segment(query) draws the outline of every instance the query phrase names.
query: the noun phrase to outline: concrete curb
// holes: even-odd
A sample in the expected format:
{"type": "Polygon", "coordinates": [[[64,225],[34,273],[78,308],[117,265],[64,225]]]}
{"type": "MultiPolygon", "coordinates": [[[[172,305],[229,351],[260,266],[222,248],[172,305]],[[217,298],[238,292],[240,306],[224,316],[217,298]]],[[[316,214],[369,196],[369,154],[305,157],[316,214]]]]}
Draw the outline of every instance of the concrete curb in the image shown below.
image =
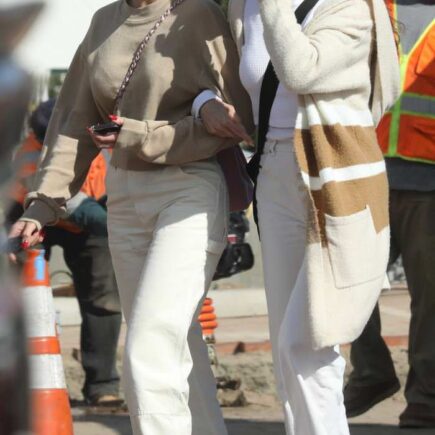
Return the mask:
{"type": "MultiPolygon", "coordinates": [[[[218,318],[252,317],[259,316],[267,316],[267,307],[264,289],[227,289],[225,290],[213,290],[209,292],[209,296],[213,299],[218,318]]],[[[78,304],[75,297],[55,297],[55,306],[62,326],[77,326],[81,324],[81,318],[78,304]]]]}

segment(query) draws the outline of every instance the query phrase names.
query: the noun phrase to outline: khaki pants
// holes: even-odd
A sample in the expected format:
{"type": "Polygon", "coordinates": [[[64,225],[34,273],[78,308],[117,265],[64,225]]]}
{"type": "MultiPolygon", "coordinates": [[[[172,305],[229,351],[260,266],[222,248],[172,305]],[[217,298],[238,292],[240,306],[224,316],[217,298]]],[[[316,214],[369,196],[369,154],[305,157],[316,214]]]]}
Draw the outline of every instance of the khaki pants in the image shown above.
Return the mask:
{"type": "MultiPolygon", "coordinates": [[[[392,190],[390,198],[391,240],[391,249],[390,262],[393,263],[401,254],[411,297],[411,321],[409,337],[409,356],[410,368],[405,391],[405,395],[408,403],[426,404],[435,407],[435,211],[435,192],[396,191],[392,190]]],[[[388,349],[381,336],[381,328],[379,308],[377,306],[361,336],[352,345],[351,358],[354,369],[350,379],[351,384],[369,385],[395,378],[394,365],[388,349]]]]}
{"type": "Polygon", "coordinates": [[[228,202],[225,180],[216,162],[212,161],[162,168],[156,171],[136,172],[110,168],[107,179],[109,241],[123,309],[128,327],[123,366],[123,379],[134,435],[223,435],[227,433],[216,396],[215,382],[209,363],[207,350],[197,318],[200,309],[226,241],[228,202]]]}

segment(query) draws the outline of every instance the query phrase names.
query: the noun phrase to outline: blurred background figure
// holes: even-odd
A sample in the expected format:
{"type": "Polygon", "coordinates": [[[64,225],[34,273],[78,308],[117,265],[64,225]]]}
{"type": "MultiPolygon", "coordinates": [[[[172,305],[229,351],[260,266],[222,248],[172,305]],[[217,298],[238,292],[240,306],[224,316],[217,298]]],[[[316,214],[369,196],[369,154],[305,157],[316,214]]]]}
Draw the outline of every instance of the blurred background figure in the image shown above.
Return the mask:
{"type": "MultiPolygon", "coordinates": [[[[386,157],[390,186],[391,245],[390,264],[394,263],[401,254],[411,298],[411,321],[409,337],[409,357],[410,369],[405,389],[405,394],[408,405],[400,417],[400,427],[435,427],[435,220],[435,6],[433,0],[386,0],[390,13],[398,28],[399,51],[402,70],[402,95],[390,112],[385,116],[378,129],[379,141],[386,157]]],[[[378,305],[362,334],[352,345],[351,358],[354,369],[345,390],[345,403],[349,417],[360,415],[399,390],[400,386],[389,350],[381,336],[381,324],[378,305]]]]}
{"type": "MultiPolygon", "coordinates": [[[[116,369],[116,353],[122,317],[117,287],[108,246],[105,177],[109,154],[105,149],[93,162],[81,191],[69,201],[67,207],[68,219],[60,221],[56,226],[47,228],[44,244],[47,260],[49,260],[52,246],[58,245],[63,249],[64,259],[71,272],[82,318],[81,337],[81,360],[85,375],[85,384],[82,391],[86,401],[91,405],[102,406],[119,406],[122,402],[119,396],[119,376],[116,369]]],[[[11,224],[21,217],[23,210],[23,201],[36,170],[48,124],[56,101],[52,99],[40,104],[30,117],[31,131],[15,155],[14,164],[15,176],[11,191],[11,203],[7,211],[7,222],[11,224]]]]}
{"type": "MultiPolygon", "coordinates": [[[[30,427],[27,364],[27,344],[25,335],[23,313],[18,289],[10,270],[6,254],[0,256],[0,419],[0,431],[1,435],[26,434],[30,427]]],[[[0,128],[2,133],[0,143],[0,193],[5,191],[10,174],[10,156],[14,147],[18,144],[31,93],[31,81],[29,76],[12,61],[11,54],[42,8],[42,1],[1,0],[0,5],[0,128]]],[[[6,235],[2,229],[3,216],[0,216],[0,240],[1,254],[6,251],[6,235]]]]}

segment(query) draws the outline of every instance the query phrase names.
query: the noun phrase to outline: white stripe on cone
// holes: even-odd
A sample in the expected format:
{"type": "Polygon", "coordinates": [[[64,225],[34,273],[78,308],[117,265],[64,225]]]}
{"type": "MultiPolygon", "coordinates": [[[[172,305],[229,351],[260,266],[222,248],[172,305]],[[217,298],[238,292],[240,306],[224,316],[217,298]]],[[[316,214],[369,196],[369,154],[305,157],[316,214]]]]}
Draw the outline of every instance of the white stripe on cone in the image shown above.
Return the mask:
{"type": "Polygon", "coordinates": [[[56,317],[54,307],[54,302],[51,288],[44,286],[33,286],[31,287],[25,287],[22,291],[23,298],[26,317],[27,329],[27,333],[28,337],[52,337],[56,336],[56,317]]]}
{"type": "Polygon", "coordinates": [[[29,357],[30,369],[30,389],[66,389],[66,385],[65,380],[61,355],[34,355],[29,357]]]}

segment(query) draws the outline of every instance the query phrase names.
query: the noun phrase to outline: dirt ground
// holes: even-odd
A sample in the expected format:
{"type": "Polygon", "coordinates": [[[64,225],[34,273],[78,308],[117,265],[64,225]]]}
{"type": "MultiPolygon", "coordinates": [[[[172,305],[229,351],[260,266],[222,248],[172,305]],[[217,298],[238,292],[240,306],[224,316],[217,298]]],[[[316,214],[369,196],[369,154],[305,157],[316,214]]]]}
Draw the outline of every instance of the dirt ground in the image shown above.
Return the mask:
{"type": "MultiPolygon", "coordinates": [[[[272,360],[270,352],[249,352],[247,353],[239,353],[235,355],[218,355],[219,366],[214,370],[218,376],[228,376],[231,378],[241,380],[241,387],[244,392],[249,398],[251,403],[272,407],[279,406],[277,397],[275,391],[272,364],[272,360]]],[[[64,365],[69,393],[71,398],[78,401],[82,400],[81,387],[83,383],[84,379],[82,368],[78,361],[74,358],[70,349],[63,354],[64,365]]],[[[402,385],[404,385],[408,370],[407,353],[407,349],[403,347],[392,347],[392,354],[398,376],[401,381],[402,385]]],[[[345,347],[342,351],[348,362],[346,370],[346,377],[352,369],[349,361],[349,347],[345,347]]],[[[403,398],[402,391],[397,394],[397,400],[405,403],[403,398]]],[[[118,356],[118,367],[121,372],[121,351],[118,356]]]]}
{"type": "MultiPolygon", "coordinates": [[[[269,352],[255,352],[219,356],[219,366],[217,370],[217,374],[239,379],[243,382],[241,388],[247,401],[246,406],[238,407],[227,407],[223,408],[230,435],[284,435],[284,427],[282,421],[281,407],[275,394],[271,356],[269,352]]],[[[406,405],[402,390],[394,396],[368,413],[351,421],[351,435],[435,435],[435,430],[402,430],[397,428],[397,417],[406,405]]],[[[73,409],[76,435],[132,435],[127,414],[124,410],[114,414],[97,412],[93,409],[75,405],[73,409]]],[[[64,355],[65,369],[69,391],[72,398],[78,400],[82,399],[80,390],[83,379],[81,367],[70,353],[64,355]]],[[[408,369],[407,352],[404,347],[393,347],[392,353],[398,375],[403,386],[408,369]]],[[[348,360],[349,348],[345,347],[342,352],[348,360]]],[[[352,369],[348,364],[347,373],[352,369]]]]}

